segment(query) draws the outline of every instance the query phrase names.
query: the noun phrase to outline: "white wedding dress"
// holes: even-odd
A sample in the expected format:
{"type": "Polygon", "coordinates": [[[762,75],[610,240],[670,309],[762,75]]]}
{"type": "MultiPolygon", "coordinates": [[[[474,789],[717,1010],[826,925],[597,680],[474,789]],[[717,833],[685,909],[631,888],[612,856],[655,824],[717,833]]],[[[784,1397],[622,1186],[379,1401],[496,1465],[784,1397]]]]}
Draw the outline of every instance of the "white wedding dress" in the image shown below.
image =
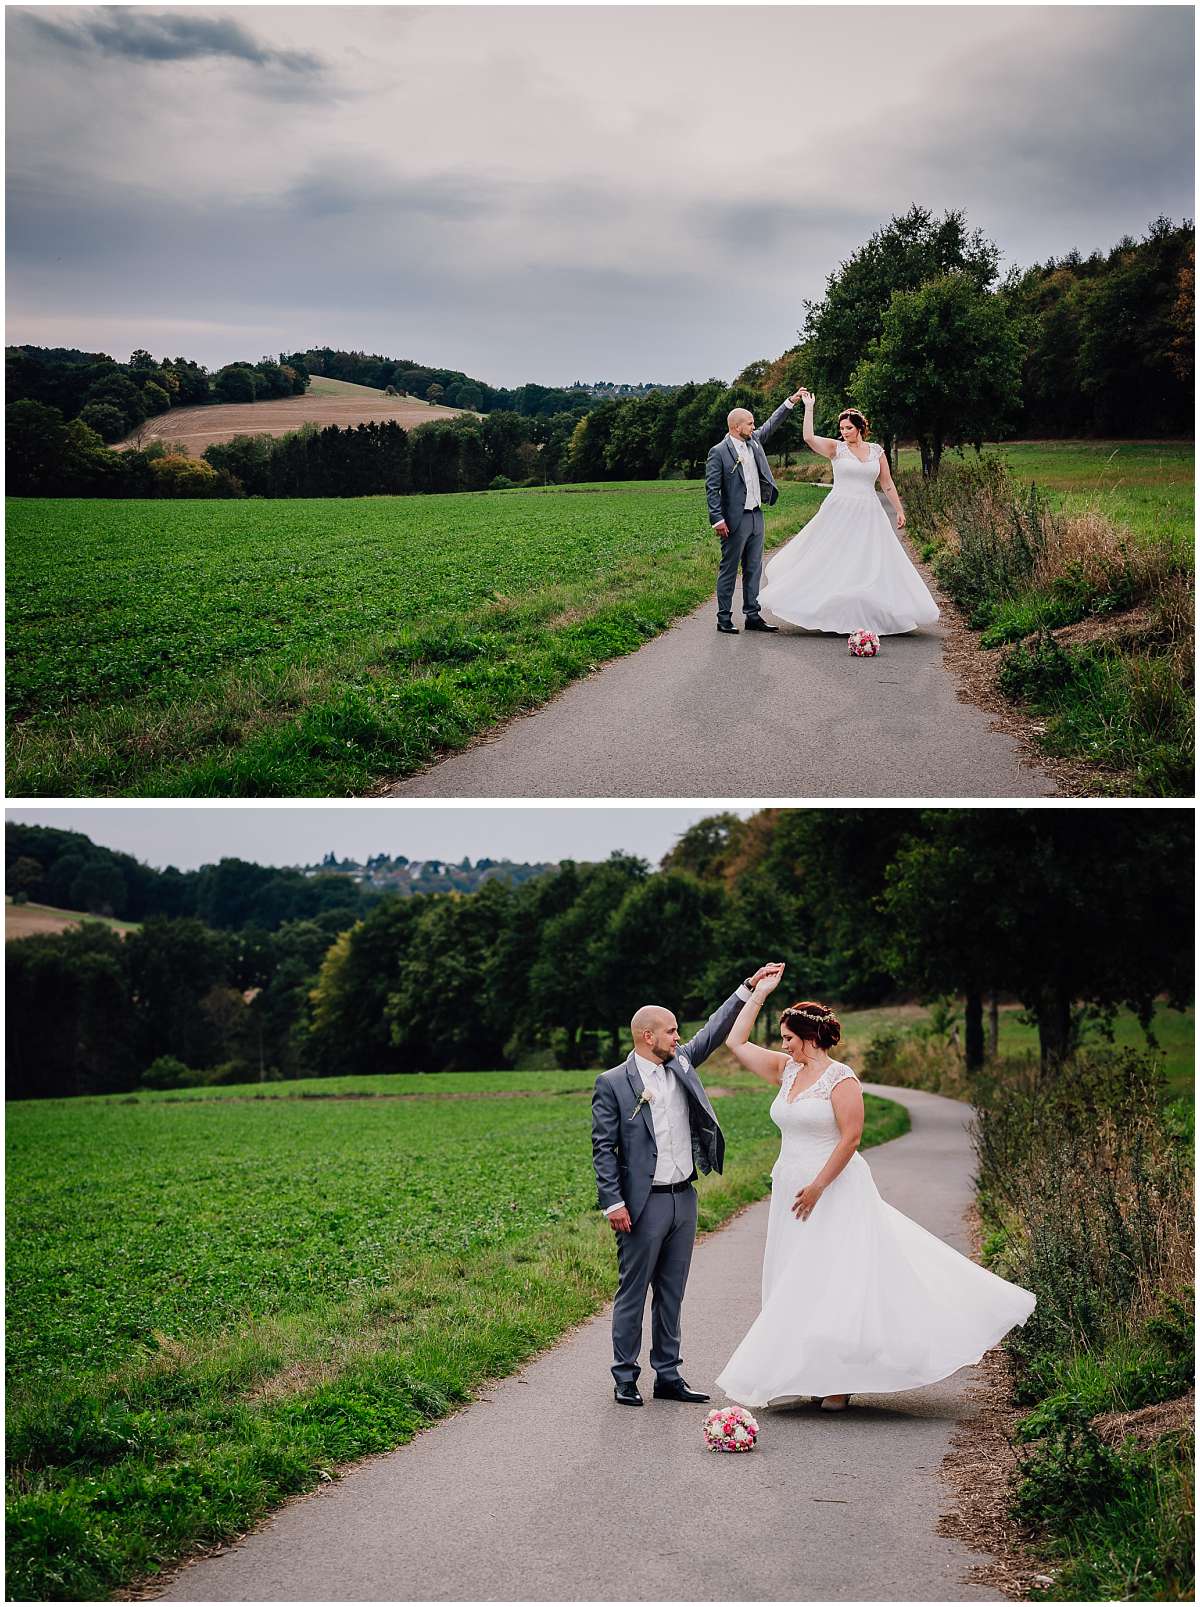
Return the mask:
{"type": "Polygon", "coordinates": [[[875,491],[882,449],[871,442],[868,461],[862,462],[839,440],[833,462],[833,486],[817,515],[768,563],[759,602],[777,618],[805,628],[846,634],[867,629],[878,635],[902,634],[938,620],[938,607],[896,535],[875,491]]]}
{"type": "Polygon", "coordinates": [[[839,1132],[830,1096],[836,1084],[856,1074],[834,1061],[815,1084],[788,1101],[798,1068],[790,1061],[769,1114],[782,1132],[781,1152],[772,1172],[772,1193],[762,1279],[762,1311],[716,1381],[729,1398],[753,1409],[811,1396],[902,1391],[931,1384],[978,1360],[1014,1326],[1029,1319],[1036,1297],[978,1266],[882,1200],[866,1161],[857,1152],[824,1192],[805,1222],[791,1214],[796,1192],[815,1179],[839,1140],[839,1132]]]}

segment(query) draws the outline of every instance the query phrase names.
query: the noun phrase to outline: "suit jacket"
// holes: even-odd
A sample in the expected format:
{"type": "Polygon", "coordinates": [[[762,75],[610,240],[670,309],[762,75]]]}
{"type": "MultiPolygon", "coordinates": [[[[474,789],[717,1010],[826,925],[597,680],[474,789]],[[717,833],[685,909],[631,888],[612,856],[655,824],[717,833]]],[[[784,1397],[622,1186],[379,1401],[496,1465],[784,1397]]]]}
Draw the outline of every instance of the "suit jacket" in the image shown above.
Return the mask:
{"type": "MultiPolygon", "coordinates": [[[[724,519],[731,531],[736,530],[745,512],[746,486],[740,458],[728,435],[709,450],[706,468],[706,492],[711,524],[724,519]]],[[[748,444],[755,457],[759,475],[763,507],[772,506],[778,498],[778,490],[762,447],[792,410],[784,402],[752,435],[748,444]]]]}
{"type": "MultiPolygon", "coordinates": [[[[648,1201],[657,1158],[653,1121],[648,1101],[636,1108],[644,1086],[632,1051],[625,1062],[597,1077],[593,1098],[593,1156],[598,1188],[598,1204],[602,1210],[623,1200],[634,1223],[648,1201]]],[[[736,992],[720,1006],[696,1036],[680,1048],[666,1066],[676,1077],[688,1100],[694,1166],[700,1172],[722,1171],[725,1141],[709,1100],[695,1069],[725,1040],[744,1002],[736,992]]]]}

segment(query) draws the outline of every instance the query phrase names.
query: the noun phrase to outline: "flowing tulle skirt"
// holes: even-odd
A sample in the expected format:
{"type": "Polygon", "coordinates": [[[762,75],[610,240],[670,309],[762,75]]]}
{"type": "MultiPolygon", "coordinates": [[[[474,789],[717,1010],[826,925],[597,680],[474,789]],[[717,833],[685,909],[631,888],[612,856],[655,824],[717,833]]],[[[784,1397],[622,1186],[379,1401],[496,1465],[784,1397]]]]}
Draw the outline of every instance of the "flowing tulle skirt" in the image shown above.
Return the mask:
{"type": "Polygon", "coordinates": [[[938,606],[904,549],[875,493],[839,491],[835,486],[814,518],[769,561],[759,602],[776,617],[805,628],[846,634],[867,629],[879,635],[901,634],[938,620],[938,606]]]}
{"type": "Polygon", "coordinates": [[[796,1219],[790,1209],[797,1191],[817,1175],[825,1155],[776,1164],[763,1271],[763,1310],[716,1382],[730,1398],[753,1409],[812,1395],[895,1392],[931,1384],[978,1360],[1014,1326],[1025,1322],[1034,1308],[1034,1295],[976,1265],[880,1199],[867,1163],[857,1154],[824,1193],[806,1222],[796,1219]]]}

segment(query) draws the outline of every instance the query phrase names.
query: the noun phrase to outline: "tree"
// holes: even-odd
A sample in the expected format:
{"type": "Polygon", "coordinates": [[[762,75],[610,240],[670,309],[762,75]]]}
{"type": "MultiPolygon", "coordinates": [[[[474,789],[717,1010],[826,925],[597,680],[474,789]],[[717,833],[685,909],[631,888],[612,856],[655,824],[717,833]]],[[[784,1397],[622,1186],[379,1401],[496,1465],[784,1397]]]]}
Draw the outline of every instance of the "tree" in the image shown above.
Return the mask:
{"type": "Polygon", "coordinates": [[[904,983],[925,993],[1002,991],[1017,997],[1037,1022],[1043,1070],[1050,1074],[1068,1057],[1076,1044],[1082,1006],[1107,1015],[1127,1004],[1148,1028],[1158,993],[1180,1006],[1187,1000],[1192,983],[1192,817],[1124,811],[1092,813],[1015,809],[1002,811],[932,810],[923,815],[920,833],[897,853],[883,900],[891,962],[904,983]]]}
{"type": "Polygon", "coordinates": [[[883,319],[881,332],[852,376],[851,388],[860,405],[884,425],[881,433],[915,435],[920,448],[924,474],[937,475],[944,447],[965,442],[980,446],[985,439],[994,439],[1015,416],[1019,398],[1022,351],[1002,300],[978,289],[968,275],[959,273],[932,280],[913,292],[896,292],[883,319]]]}
{"type": "Polygon", "coordinates": [[[232,939],[189,917],[175,920],[155,915],[125,939],[134,1020],[142,1066],[165,1054],[176,1055],[188,1065],[201,1069],[219,1060],[223,1045],[219,1028],[201,1004],[214,987],[228,986],[235,950],[232,939]]]}
{"type": "Polygon", "coordinates": [[[126,433],[126,423],[125,416],[119,408],[110,403],[100,402],[91,402],[85,405],[78,416],[80,422],[86,425],[96,432],[104,442],[111,442],[119,439],[126,433]]]}
{"type": "Polygon", "coordinates": [[[658,479],[665,464],[671,442],[674,419],[673,401],[659,392],[652,392],[646,397],[627,400],[621,406],[604,450],[605,474],[614,479],[658,479]]]}
{"type": "Polygon", "coordinates": [[[959,271],[981,292],[995,281],[1000,250],[979,231],[968,231],[965,214],[954,210],[937,219],[930,210],[914,204],[906,214],[895,217],[829,276],[822,301],[806,303],[805,338],[813,371],[803,378],[818,394],[819,426],[830,433],[837,414],[854,391],[851,382],[853,373],[881,332],[883,319],[895,292],[914,291],[931,279],[959,271]]]}
{"type": "Polygon", "coordinates": [[[687,872],[702,880],[721,880],[729,861],[731,851],[744,834],[745,824],[739,816],[730,811],[699,820],[684,831],[662,860],[662,869],[687,872]]]}
{"type": "Polygon", "coordinates": [[[260,378],[249,364],[231,364],[219,370],[213,381],[213,388],[216,395],[222,402],[254,402],[258,393],[260,378]]]}
{"type": "Polygon", "coordinates": [[[167,412],[171,406],[171,398],[167,390],[153,380],[149,380],[141,389],[141,394],[147,415],[152,416],[167,412]]]}
{"type": "Polygon", "coordinates": [[[32,936],[6,945],[6,1091],[9,1098],[57,1097],[122,1091],[135,1085],[137,1065],[128,1000],[125,945],[116,933],[100,923],[87,922],[58,934],[32,936]]]}
{"type": "Polygon", "coordinates": [[[173,451],[149,463],[149,469],[154,496],[173,498],[196,498],[213,497],[221,494],[221,485],[217,472],[209,463],[189,457],[183,452],[173,451]]]}

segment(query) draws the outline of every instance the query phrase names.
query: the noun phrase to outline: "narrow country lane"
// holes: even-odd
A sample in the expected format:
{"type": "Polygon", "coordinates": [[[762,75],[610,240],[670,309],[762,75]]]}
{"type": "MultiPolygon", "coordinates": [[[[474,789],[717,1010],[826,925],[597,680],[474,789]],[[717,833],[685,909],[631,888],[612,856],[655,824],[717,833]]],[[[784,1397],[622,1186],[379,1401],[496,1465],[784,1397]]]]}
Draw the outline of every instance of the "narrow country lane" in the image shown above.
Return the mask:
{"type": "MultiPolygon", "coordinates": [[[[396,1451],[359,1464],[333,1485],[292,1503],[234,1548],[185,1568],[164,1595],[170,1600],[385,1600],[862,1601],[1000,1600],[993,1591],[964,1582],[975,1554],[935,1530],[951,1499],[937,1474],[956,1424],[969,1414],[970,1368],[920,1392],[860,1398],[846,1414],[823,1414],[811,1408],[762,1412],[760,1446],[745,1458],[710,1454],[701,1443],[702,1407],[648,1400],[641,1411],[616,1406],[611,1395],[608,1311],[453,1417],[396,1451]]],[[[972,1197],[973,1157],[966,1129],[968,1107],[932,1094],[867,1085],[911,1110],[911,1133],[865,1153],[884,1198],[956,1247],[966,1250],[963,1214],[972,1197]]],[[[684,1311],[684,1375],[697,1387],[709,1387],[758,1310],[760,1262],[768,1209],[763,1201],[697,1245],[684,1311]]]]}

